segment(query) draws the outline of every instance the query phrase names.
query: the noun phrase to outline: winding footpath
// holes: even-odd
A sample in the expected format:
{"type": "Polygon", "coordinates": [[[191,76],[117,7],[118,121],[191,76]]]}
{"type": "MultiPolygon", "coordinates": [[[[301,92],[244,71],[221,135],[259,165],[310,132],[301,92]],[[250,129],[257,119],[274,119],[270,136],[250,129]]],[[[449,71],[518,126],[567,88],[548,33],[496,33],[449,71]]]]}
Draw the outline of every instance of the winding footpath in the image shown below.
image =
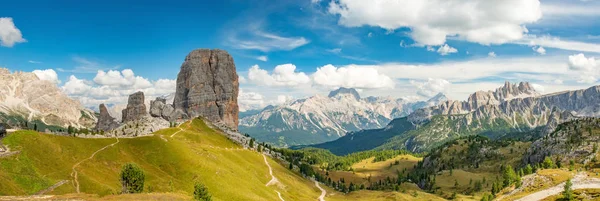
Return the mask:
{"type": "Polygon", "coordinates": [[[318,182],[317,181],[313,181],[315,182],[315,186],[319,189],[321,190],[321,194],[318,198],[319,201],[325,201],[324,197],[326,196],[326,190],[321,187],[320,186],[318,182]]]}
{"type": "Polygon", "coordinates": [[[177,127],[179,130],[180,128],[180,130],[174,133],[170,136],[172,138],[177,134],[182,131],[184,130],[181,128],[177,127]]]}
{"type": "Polygon", "coordinates": [[[74,184],[76,188],[76,192],[79,193],[80,193],[80,188],[78,180],[78,173],[76,169],[80,164],[88,160],[92,159],[95,155],[101,151],[102,151],[119,143],[119,138],[116,138],[117,141],[114,143],[106,146],[100,149],[93,153],[90,157],[78,162],[74,166],[73,164],[71,176],[73,177],[74,184]]]}
{"type": "MultiPolygon", "coordinates": [[[[266,156],[263,154],[262,153],[264,160],[265,164],[268,166],[269,170],[269,174],[270,174],[272,178],[266,185],[267,186],[274,185],[280,182],[279,181],[273,174],[272,169],[272,168],[268,162],[266,156]]],[[[281,201],[285,201],[282,197],[279,191],[275,190],[275,191],[278,195],[281,201]]]]}
{"type": "MultiPolygon", "coordinates": [[[[588,178],[585,172],[581,172],[575,176],[572,180],[573,185],[572,188],[573,190],[582,189],[600,189],[600,179],[594,178],[588,178]]],[[[540,191],[530,194],[524,197],[515,201],[537,201],[542,200],[548,197],[562,193],[564,189],[565,181],[553,187],[540,191]]]]}

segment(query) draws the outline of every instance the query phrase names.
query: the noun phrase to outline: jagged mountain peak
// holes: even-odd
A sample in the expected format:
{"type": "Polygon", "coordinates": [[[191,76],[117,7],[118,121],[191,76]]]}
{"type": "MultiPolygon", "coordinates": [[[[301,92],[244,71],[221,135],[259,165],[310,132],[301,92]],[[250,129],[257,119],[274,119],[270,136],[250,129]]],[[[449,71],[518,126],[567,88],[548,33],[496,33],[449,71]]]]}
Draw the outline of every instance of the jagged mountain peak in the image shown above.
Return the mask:
{"type": "Polygon", "coordinates": [[[427,102],[441,102],[449,100],[445,94],[441,92],[439,93],[427,100],[427,102]]]}
{"type": "Polygon", "coordinates": [[[354,96],[355,99],[358,100],[360,99],[360,96],[356,90],[357,89],[352,88],[349,88],[341,87],[335,90],[330,92],[328,96],[330,98],[339,96],[343,94],[349,94],[353,96],[354,96]]]}

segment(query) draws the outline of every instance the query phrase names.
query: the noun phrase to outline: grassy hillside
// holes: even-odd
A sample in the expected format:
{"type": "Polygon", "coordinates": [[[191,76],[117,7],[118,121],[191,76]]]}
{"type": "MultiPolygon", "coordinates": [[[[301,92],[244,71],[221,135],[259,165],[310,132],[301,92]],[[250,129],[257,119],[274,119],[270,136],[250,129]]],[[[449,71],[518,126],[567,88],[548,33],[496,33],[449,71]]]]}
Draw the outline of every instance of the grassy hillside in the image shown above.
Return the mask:
{"type": "MultiPolygon", "coordinates": [[[[194,182],[198,181],[205,184],[215,200],[280,200],[277,192],[281,193],[281,197],[286,200],[315,200],[322,194],[312,181],[306,179],[279,163],[254,151],[245,149],[231,141],[223,135],[211,129],[200,120],[194,120],[180,126],[157,131],[154,136],[134,138],[87,139],[43,134],[32,131],[19,131],[11,134],[2,140],[3,144],[20,153],[8,157],[0,158],[0,196],[13,196],[32,195],[62,181],[68,182],[46,193],[54,195],[56,199],[79,198],[83,199],[130,200],[143,199],[172,200],[191,199],[194,182]],[[119,176],[122,165],[131,162],[136,163],[145,171],[146,181],[143,194],[133,195],[119,195],[121,188],[119,176]],[[272,168],[273,174],[278,180],[280,184],[265,186],[272,179],[265,159],[272,168]],[[80,194],[77,193],[77,183],[79,183],[80,194]],[[73,176],[76,170],[77,180],[73,176]]],[[[361,191],[345,194],[321,185],[327,192],[326,200],[380,200],[384,198],[394,200],[439,200],[437,196],[422,192],[417,189],[403,193],[399,192],[361,191]]]]}
{"type": "MultiPolygon", "coordinates": [[[[242,149],[224,136],[216,133],[199,120],[195,120],[191,123],[181,125],[185,130],[172,137],[170,136],[180,129],[172,128],[159,131],[156,136],[128,139],[119,139],[119,143],[100,152],[92,160],[84,161],[77,169],[81,192],[103,196],[119,193],[121,188],[118,177],[122,165],[133,162],[142,167],[147,174],[145,192],[172,192],[191,195],[194,181],[199,181],[207,185],[215,200],[278,200],[277,189],[288,200],[304,200],[317,198],[320,192],[312,183],[290,172],[270,159],[267,160],[273,167],[274,174],[282,183],[281,187],[270,187],[264,186],[271,178],[263,158],[259,153],[242,149]]],[[[42,134],[30,131],[20,131],[10,135],[2,142],[13,149],[20,150],[20,154],[7,158],[0,159],[0,195],[26,195],[33,194],[63,180],[72,180],[71,174],[73,165],[82,160],[91,156],[93,152],[105,146],[116,142],[116,139],[85,139],[42,134]]],[[[50,194],[64,194],[77,192],[73,181],[57,188],[50,194]]]]}

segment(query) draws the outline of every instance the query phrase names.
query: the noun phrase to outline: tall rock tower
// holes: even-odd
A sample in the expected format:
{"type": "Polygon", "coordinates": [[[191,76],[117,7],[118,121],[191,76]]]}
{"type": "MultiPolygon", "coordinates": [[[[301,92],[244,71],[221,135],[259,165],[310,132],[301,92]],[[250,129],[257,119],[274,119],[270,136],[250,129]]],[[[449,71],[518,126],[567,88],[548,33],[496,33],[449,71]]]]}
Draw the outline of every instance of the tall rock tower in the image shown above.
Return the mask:
{"type": "Polygon", "coordinates": [[[123,123],[140,119],[144,116],[148,115],[148,113],[146,109],[145,101],[145,97],[143,92],[140,91],[133,94],[129,95],[127,107],[126,108],[122,110],[122,119],[123,123]]]}
{"type": "Polygon", "coordinates": [[[213,122],[220,122],[237,131],[238,125],[238,118],[239,112],[237,100],[239,89],[239,83],[235,65],[233,59],[226,51],[217,49],[196,49],[187,55],[178,75],[176,91],[173,104],[176,111],[180,111],[186,114],[191,118],[201,116],[213,122]]]}

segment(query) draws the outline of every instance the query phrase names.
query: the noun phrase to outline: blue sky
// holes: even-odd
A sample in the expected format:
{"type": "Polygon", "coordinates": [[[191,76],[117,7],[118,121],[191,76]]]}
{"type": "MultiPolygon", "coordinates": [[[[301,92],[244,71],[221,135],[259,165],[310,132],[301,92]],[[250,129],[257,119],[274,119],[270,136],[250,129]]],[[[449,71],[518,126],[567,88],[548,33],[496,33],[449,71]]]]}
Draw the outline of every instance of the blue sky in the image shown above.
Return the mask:
{"type": "Polygon", "coordinates": [[[600,75],[600,16],[600,2],[592,0],[584,1],[564,1],[512,0],[493,2],[482,0],[449,1],[427,0],[417,2],[405,0],[297,0],[269,1],[265,0],[181,1],[146,1],[143,5],[135,1],[23,1],[4,2],[0,9],[0,16],[4,19],[0,24],[0,66],[16,71],[37,71],[40,77],[52,80],[69,95],[80,100],[85,106],[93,106],[103,102],[121,104],[128,93],[141,89],[151,96],[171,93],[180,66],[186,54],[195,48],[218,48],[228,50],[234,58],[238,72],[242,78],[240,101],[244,109],[258,108],[296,98],[319,94],[341,86],[359,88],[362,95],[425,98],[439,92],[444,92],[454,99],[464,99],[472,91],[494,89],[506,81],[532,81],[543,93],[588,87],[597,84],[600,75]]]}

